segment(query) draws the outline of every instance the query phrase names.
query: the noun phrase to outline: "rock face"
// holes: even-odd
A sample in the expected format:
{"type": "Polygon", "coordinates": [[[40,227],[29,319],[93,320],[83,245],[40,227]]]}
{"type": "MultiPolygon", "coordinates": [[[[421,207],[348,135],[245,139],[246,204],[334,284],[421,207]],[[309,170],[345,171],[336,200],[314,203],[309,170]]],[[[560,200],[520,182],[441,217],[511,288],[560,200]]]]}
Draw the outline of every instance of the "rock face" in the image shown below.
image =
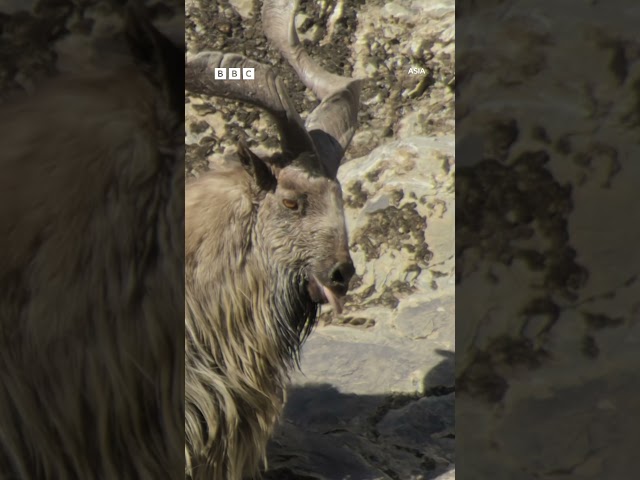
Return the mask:
{"type": "Polygon", "coordinates": [[[612,16],[611,7],[623,8],[623,2],[582,2],[544,3],[526,0],[503,2],[459,2],[458,69],[464,82],[457,85],[457,138],[460,143],[456,190],[459,218],[456,228],[458,295],[462,300],[457,325],[457,417],[460,427],[458,469],[465,478],[484,479],[633,478],[637,470],[635,452],[639,439],[637,354],[640,344],[638,313],[640,223],[637,219],[638,137],[638,113],[640,66],[636,28],[639,17],[637,8],[612,16]]]}
{"type": "MultiPolygon", "coordinates": [[[[347,160],[365,156],[378,146],[399,138],[422,135],[433,136],[454,135],[454,59],[455,25],[453,0],[397,0],[393,2],[347,0],[313,1],[301,1],[296,20],[299,34],[309,54],[330,71],[366,79],[362,94],[362,106],[359,118],[361,125],[347,154],[347,160]]],[[[274,66],[289,88],[288,92],[301,115],[305,117],[318,102],[305,89],[293,71],[267,43],[260,26],[260,2],[187,0],[185,6],[187,47],[192,53],[207,49],[241,53],[274,66]]],[[[246,134],[250,148],[262,147],[267,153],[277,147],[276,131],[263,113],[239,104],[189,96],[185,108],[186,116],[187,174],[195,176],[235,148],[235,138],[246,134]]]]}
{"type": "Polygon", "coordinates": [[[357,268],[357,275],[344,312],[338,317],[323,313],[320,325],[304,346],[300,372],[294,375],[283,423],[273,442],[270,463],[274,479],[286,472],[294,478],[335,479],[420,479],[435,478],[451,470],[454,460],[454,349],[454,245],[452,240],[454,224],[454,187],[453,136],[433,137],[420,136],[393,141],[342,167],[339,176],[343,188],[352,255],[357,268]]]}
{"type": "MultiPolygon", "coordinates": [[[[0,3],[0,20],[3,36],[0,75],[0,102],[16,91],[30,91],[42,81],[59,73],[70,72],[76,73],[91,69],[106,71],[122,65],[123,61],[128,62],[130,53],[122,35],[122,18],[117,9],[117,2],[90,0],[78,2],[53,2],[45,0],[6,0],[0,3]]],[[[157,28],[174,41],[181,42],[184,35],[183,2],[178,0],[162,0],[144,3],[148,6],[148,12],[157,28]]]]}

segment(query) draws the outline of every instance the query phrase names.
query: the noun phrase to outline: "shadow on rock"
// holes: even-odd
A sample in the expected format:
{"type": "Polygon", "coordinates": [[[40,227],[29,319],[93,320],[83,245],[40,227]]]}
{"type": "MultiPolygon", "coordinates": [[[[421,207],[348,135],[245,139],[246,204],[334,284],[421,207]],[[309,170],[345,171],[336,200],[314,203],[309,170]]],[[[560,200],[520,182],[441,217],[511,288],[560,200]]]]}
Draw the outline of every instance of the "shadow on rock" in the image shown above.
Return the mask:
{"type": "Polygon", "coordinates": [[[455,352],[438,350],[443,359],[424,376],[422,392],[414,394],[394,393],[367,395],[341,392],[330,384],[310,384],[293,386],[289,391],[283,419],[269,447],[269,469],[265,474],[265,480],[424,480],[439,478],[454,469],[455,435],[455,397],[454,374],[455,352]]]}

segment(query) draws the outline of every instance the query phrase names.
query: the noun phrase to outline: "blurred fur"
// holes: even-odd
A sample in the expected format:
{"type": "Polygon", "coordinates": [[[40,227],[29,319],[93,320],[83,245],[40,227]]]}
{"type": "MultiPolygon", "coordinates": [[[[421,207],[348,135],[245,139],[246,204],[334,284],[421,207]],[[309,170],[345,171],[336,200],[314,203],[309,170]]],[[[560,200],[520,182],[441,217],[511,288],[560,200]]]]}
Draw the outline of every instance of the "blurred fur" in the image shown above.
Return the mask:
{"type": "Polygon", "coordinates": [[[0,108],[0,129],[2,133],[0,225],[0,478],[6,479],[147,479],[176,478],[183,474],[183,351],[180,343],[183,284],[183,214],[184,166],[182,114],[176,111],[150,71],[133,65],[123,69],[65,76],[47,82],[28,97],[18,96],[0,108]]]}

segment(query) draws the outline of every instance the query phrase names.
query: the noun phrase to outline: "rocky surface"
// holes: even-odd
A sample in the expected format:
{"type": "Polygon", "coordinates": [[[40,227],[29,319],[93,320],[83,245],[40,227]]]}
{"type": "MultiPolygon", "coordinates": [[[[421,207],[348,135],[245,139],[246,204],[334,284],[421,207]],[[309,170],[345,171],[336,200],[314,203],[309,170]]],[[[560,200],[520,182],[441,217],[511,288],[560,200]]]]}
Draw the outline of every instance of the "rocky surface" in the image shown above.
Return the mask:
{"type": "MultiPolygon", "coordinates": [[[[347,154],[346,160],[362,157],[378,146],[398,138],[418,135],[437,136],[454,134],[454,1],[410,0],[384,2],[380,0],[362,1],[306,1],[301,1],[296,24],[307,51],[328,70],[365,79],[359,120],[361,125],[347,154]],[[425,73],[409,73],[412,67],[425,73]]],[[[275,66],[289,88],[289,93],[302,116],[307,115],[317,102],[298,80],[293,71],[268,44],[261,30],[259,10],[261,3],[245,0],[211,2],[195,0],[186,0],[186,36],[188,49],[194,53],[207,49],[239,53],[275,66]]],[[[226,102],[188,96],[186,107],[187,174],[194,175],[233,152],[237,137],[246,136],[250,147],[266,147],[267,153],[277,147],[276,131],[262,113],[234,102],[226,102]]]]}
{"type": "Polygon", "coordinates": [[[367,156],[353,160],[342,167],[339,177],[343,186],[352,253],[357,272],[345,310],[338,318],[328,313],[321,316],[321,325],[309,339],[303,350],[302,371],[294,376],[283,424],[275,440],[270,464],[280,475],[283,468],[296,474],[291,478],[338,479],[392,479],[413,480],[437,478],[453,469],[455,434],[454,409],[455,398],[454,375],[455,350],[454,251],[452,236],[454,225],[454,140],[452,136],[433,137],[419,136],[396,140],[377,148],[367,156]]]}
{"type": "MultiPolygon", "coordinates": [[[[121,14],[116,9],[117,0],[80,0],[76,1],[26,0],[13,0],[0,3],[0,33],[2,37],[0,46],[0,103],[14,92],[29,91],[45,79],[66,72],[76,72],[96,68],[106,71],[129,60],[129,52],[121,34],[123,25],[121,14]]],[[[182,2],[177,0],[145,1],[151,17],[160,30],[176,41],[181,41],[184,33],[184,20],[182,2]]]]}
{"type": "MultiPolygon", "coordinates": [[[[353,258],[357,269],[345,310],[339,317],[324,311],[319,325],[304,347],[300,371],[293,376],[284,418],[270,448],[268,479],[363,480],[403,480],[450,479],[455,477],[454,366],[454,208],[454,2],[422,0],[372,1],[302,1],[295,21],[308,52],[330,71],[365,78],[359,129],[338,175],[343,188],[353,258]],[[424,68],[425,74],[409,74],[409,67],[424,68]]],[[[291,70],[267,44],[259,25],[259,2],[237,0],[212,2],[187,0],[187,47],[194,52],[211,49],[240,53],[275,66],[303,117],[317,104],[291,70]]],[[[250,147],[267,154],[277,149],[275,131],[261,112],[236,103],[205,98],[188,97],[186,107],[187,174],[195,176],[219,162],[233,161],[236,138],[247,136],[250,147]]]]}
{"type": "Polygon", "coordinates": [[[485,479],[634,478],[637,469],[634,452],[639,439],[639,375],[633,361],[640,346],[639,312],[640,234],[637,205],[639,104],[640,54],[636,28],[640,11],[621,2],[548,2],[522,1],[460,2],[458,10],[458,93],[456,109],[458,152],[456,254],[458,312],[457,331],[457,375],[458,470],[463,478],[485,479]]]}

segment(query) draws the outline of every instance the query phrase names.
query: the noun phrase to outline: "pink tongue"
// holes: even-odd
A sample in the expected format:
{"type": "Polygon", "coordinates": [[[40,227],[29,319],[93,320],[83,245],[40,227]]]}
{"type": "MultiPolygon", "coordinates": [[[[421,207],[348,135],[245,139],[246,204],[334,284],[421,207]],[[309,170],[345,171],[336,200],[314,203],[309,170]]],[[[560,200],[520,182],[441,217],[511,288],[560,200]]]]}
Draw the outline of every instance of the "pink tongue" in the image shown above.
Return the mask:
{"type": "Polygon", "coordinates": [[[337,298],[333,292],[322,284],[320,284],[323,292],[326,298],[332,306],[335,313],[338,314],[342,313],[343,307],[341,299],[337,298]]]}

